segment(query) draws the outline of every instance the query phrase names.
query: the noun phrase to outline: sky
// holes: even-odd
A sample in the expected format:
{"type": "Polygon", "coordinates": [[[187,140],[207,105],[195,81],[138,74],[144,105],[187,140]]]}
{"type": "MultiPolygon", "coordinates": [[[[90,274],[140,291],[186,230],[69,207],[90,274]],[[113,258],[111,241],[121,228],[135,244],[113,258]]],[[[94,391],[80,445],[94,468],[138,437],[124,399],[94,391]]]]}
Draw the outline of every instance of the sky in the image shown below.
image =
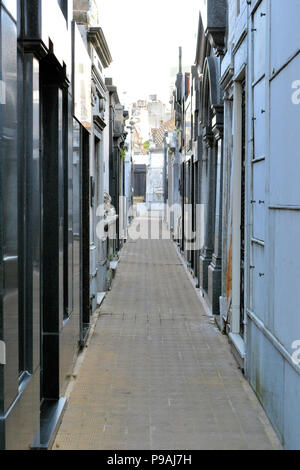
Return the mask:
{"type": "Polygon", "coordinates": [[[183,47],[183,65],[193,66],[196,53],[196,46],[200,0],[194,0],[150,0],[100,0],[100,23],[108,43],[113,59],[113,64],[105,72],[106,77],[111,76],[118,87],[121,102],[126,105],[141,99],[148,99],[149,95],[155,94],[165,103],[169,103],[173,68],[173,77],[178,68],[179,45],[183,47]]]}

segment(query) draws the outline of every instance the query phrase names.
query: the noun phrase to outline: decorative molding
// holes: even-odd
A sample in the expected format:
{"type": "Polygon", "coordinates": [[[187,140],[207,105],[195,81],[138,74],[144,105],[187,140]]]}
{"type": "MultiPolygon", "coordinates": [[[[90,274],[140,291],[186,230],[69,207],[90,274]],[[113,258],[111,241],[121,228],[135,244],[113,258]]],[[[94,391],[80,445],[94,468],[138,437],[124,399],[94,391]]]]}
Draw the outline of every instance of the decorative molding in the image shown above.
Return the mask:
{"type": "Polygon", "coordinates": [[[25,53],[31,53],[35,55],[38,60],[41,60],[47,56],[48,52],[48,50],[42,40],[38,39],[34,40],[35,39],[23,39],[19,40],[19,42],[23,47],[25,53]]]}
{"type": "Polygon", "coordinates": [[[211,44],[215,51],[215,54],[217,57],[224,56],[226,51],[225,44],[225,42],[226,28],[215,28],[209,27],[206,31],[207,36],[211,44]]]}
{"type": "Polygon", "coordinates": [[[117,87],[113,85],[113,83],[112,78],[105,78],[105,85],[108,91],[111,96],[111,100],[112,100],[111,106],[116,106],[114,105],[120,104],[120,102],[118,94],[117,87]]]}
{"type": "Polygon", "coordinates": [[[225,90],[230,86],[232,85],[234,74],[234,67],[231,63],[226,70],[221,78],[220,83],[221,88],[224,90],[225,90]]]}
{"type": "MultiPolygon", "coordinates": [[[[214,107],[223,106],[223,94],[219,84],[220,79],[219,74],[219,65],[218,61],[215,57],[209,56],[211,57],[206,57],[204,64],[203,73],[202,94],[206,92],[208,87],[209,99],[210,105],[214,107]]],[[[202,102],[205,103],[205,98],[202,102]]]]}
{"type": "Polygon", "coordinates": [[[211,46],[215,49],[215,53],[217,57],[225,55],[226,45],[227,16],[227,0],[210,0],[207,4],[207,22],[206,26],[205,33],[210,42],[211,46]]]}
{"type": "Polygon", "coordinates": [[[105,129],[107,125],[103,119],[98,115],[97,115],[93,117],[94,123],[94,124],[98,129],[101,133],[105,129]]]}
{"type": "Polygon", "coordinates": [[[103,94],[104,94],[108,91],[104,81],[101,76],[94,64],[92,64],[92,77],[94,81],[97,88],[103,94]]]}
{"type": "Polygon", "coordinates": [[[203,142],[204,142],[207,148],[212,147],[214,138],[214,133],[213,135],[212,128],[210,127],[204,127],[203,130],[203,135],[202,133],[203,138],[203,142]]]}
{"type": "Polygon", "coordinates": [[[112,57],[107,43],[102,29],[101,27],[93,27],[88,30],[88,38],[95,48],[97,53],[100,58],[104,68],[108,68],[109,66],[112,62],[112,57]]]}
{"type": "Polygon", "coordinates": [[[219,140],[223,138],[224,128],[224,106],[218,105],[220,106],[213,106],[212,108],[214,115],[212,121],[212,131],[216,140],[219,140]]]}
{"type": "Polygon", "coordinates": [[[232,54],[235,55],[242,44],[248,33],[248,30],[246,26],[245,28],[241,34],[236,44],[235,43],[232,51],[232,54]]]}
{"type": "Polygon", "coordinates": [[[269,210],[276,211],[294,211],[299,212],[300,210],[300,206],[296,206],[282,205],[271,205],[270,207],[269,205],[269,210]]]}

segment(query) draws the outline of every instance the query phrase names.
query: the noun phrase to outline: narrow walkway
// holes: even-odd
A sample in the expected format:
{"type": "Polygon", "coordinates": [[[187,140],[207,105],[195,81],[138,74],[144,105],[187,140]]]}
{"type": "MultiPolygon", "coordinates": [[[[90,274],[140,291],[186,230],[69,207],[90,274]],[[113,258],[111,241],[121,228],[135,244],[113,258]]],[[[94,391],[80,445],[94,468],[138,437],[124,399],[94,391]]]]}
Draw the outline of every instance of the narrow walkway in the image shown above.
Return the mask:
{"type": "Polygon", "coordinates": [[[54,446],[56,450],[72,449],[76,450],[134,450],[265,449],[280,448],[276,436],[254,394],[238,369],[229,349],[227,338],[222,336],[204,310],[171,241],[167,240],[153,241],[140,240],[135,242],[128,242],[124,248],[112,292],[107,296],[73,391],[66,413],[54,446]]]}

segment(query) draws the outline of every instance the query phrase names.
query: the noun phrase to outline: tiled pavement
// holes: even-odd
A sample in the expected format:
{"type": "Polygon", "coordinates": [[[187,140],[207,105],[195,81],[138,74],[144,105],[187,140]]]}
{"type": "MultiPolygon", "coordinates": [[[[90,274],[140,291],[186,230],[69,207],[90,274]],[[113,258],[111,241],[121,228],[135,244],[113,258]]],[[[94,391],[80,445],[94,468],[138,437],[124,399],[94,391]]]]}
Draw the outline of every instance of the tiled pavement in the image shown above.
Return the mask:
{"type": "Polygon", "coordinates": [[[64,419],[54,445],[55,450],[73,449],[128,450],[267,449],[279,449],[280,445],[258,401],[239,370],[231,354],[226,337],[222,336],[204,310],[171,241],[167,240],[148,241],[140,240],[126,243],[113,287],[101,309],[100,315],[75,384],[64,419]]]}

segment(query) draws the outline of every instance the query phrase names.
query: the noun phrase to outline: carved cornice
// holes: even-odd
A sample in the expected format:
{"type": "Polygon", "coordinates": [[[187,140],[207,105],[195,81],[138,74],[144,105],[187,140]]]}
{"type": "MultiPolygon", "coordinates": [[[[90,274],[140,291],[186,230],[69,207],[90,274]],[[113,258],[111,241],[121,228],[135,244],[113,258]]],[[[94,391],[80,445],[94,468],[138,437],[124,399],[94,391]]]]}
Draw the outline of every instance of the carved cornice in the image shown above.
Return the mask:
{"type": "Polygon", "coordinates": [[[223,139],[224,131],[224,125],[218,125],[220,126],[213,127],[213,133],[216,141],[223,139]]]}
{"type": "Polygon", "coordinates": [[[101,76],[94,64],[92,64],[92,77],[98,90],[102,93],[100,94],[104,94],[108,91],[104,81],[101,76]]]}
{"type": "Polygon", "coordinates": [[[213,28],[211,27],[207,29],[206,33],[209,40],[211,44],[215,51],[215,54],[217,57],[226,55],[225,54],[225,44],[226,28],[213,28]]]}
{"type": "Polygon", "coordinates": [[[205,33],[214,49],[217,56],[223,56],[225,53],[226,45],[227,15],[227,0],[211,0],[207,2],[207,21],[205,33]]]}
{"type": "Polygon", "coordinates": [[[98,115],[97,115],[93,117],[94,121],[94,124],[98,129],[101,132],[105,129],[107,125],[103,119],[98,115]]]}
{"type": "Polygon", "coordinates": [[[38,39],[34,40],[30,39],[20,39],[19,42],[23,47],[24,52],[27,53],[31,53],[35,55],[38,60],[41,60],[47,56],[48,52],[48,50],[42,40],[38,39]]]}
{"type": "Polygon", "coordinates": [[[101,27],[93,27],[89,29],[88,34],[88,38],[91,42],[95,48],[104,68],[108,68],[109,66],[112,62],[112,57],[107,43],[103,32],[101,27]]]}
{"type": "Polygon", "coordinates": [[[231,85],[234,75],[234,69],[233,65],[229,65],[225,72],[224,73],[220,81],[220,85],[223,90],[225,90],[231,85]]]}
{"type": "Polygon", "coordinates": [[[224,106],[214,106],[212,109],[214,114],[212,120],[212,131],[214,136],[216,140],[219,140],[223,138],[224,126],[224,106]]]}
{"type": "Polygon", "coordinates": [[[211,127],[204,127],[202,137],[203,137],[203,141],[205,144],[207,148],[212,147],[213,146],[214,136],[213,132],[211,127]]]}

